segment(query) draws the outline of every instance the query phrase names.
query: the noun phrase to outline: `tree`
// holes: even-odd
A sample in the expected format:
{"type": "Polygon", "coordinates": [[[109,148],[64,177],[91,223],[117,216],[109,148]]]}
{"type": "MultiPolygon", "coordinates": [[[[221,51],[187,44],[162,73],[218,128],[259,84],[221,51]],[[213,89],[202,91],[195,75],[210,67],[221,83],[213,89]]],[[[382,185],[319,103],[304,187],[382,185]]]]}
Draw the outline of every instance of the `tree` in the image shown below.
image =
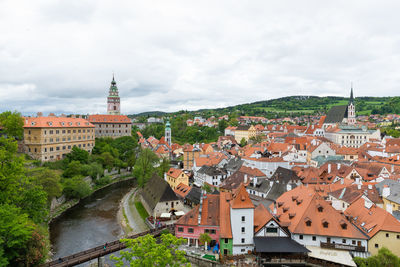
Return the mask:
{"type": "Polygon", "coordinates": [[[6,112],[1,113],[0,116],[0,126],[4,127],[4,131],[9,137],[13,137],[18,139],[22,139],[23,137],[23,127],[24,123],[20,113],[18,112],[4,111],[6,112]]]}
{"type": "Polygon", "coordinates": [[[365,267],[399,267],[400,265],[400,258],[398,257],[385,247],[379,249],[378,254],[367,258],[354,257],[354,262],[358,265],[356,266],[365,267]]]}
{"type": "Polygon", "coordinates": [[[47,209],[48,198],[46,192],[41,189],[43,187],[32,184],[28,184],[21,194],[21,197],[17,204],[21,208],[23,212],[27,213],[34,222],[38,224],[44,221],[48,214],[48,207],[47,209]]]}
{"type": "Polygon", "coordinates": [[[166,172],[170,169],[170,162],[168,158],[162,158],[162,160],[160,164],[157,168],[157,174],[161,177],[163,177],[166,172]]]}
{"type": "Polygon", "coordinates": [[[212,239],[211,238],[207,233],[202,233],[201,235],[200,233],[199,241],[203,244],[205,244],[206,241],[208,245],[209,245],[212,239]]]}
{"type": "Polygon", "coordinates": [[[83,198],[89,195],[91,191],[90,185],[85,181],[84,181],[83,177],[79,176],[75,176],[73,177],[64,179],[63,184],[63,188],[64,186],[63,192],[66,196],[68,198],[83,198]]]}
{"type": "Polygon", "coordinates": [[[63,173],[63,177],[71,177],[79,175],[81,175],[83,170],[83,165],[78,161],[71,161],[68,165],[66,169],[65,169],[63,173]]]}
{"type": "Polygon", "coordinates": [[[86,151],[75,146],[74,146],[71,151],[70,153],[66,154],[66,158],[68,162],[77,161],[81,163],[82,164],[87,164],[89,161],[89,152],[86,151]]]}
{"type": "Polygon", "coordinates": [[[225,128],[229,127],[228,126],[228,122],[225,120],[223,119],[219,121],[218,124],[218,129],[221,134],[224,134],[225,130],[225,128]]]}
{"type": "Polygon", "coordinates": [[[47,194],[48,199],[49,203],[53,198],[61,196],[62,191],[62,187],[60,181],[60,176],[57,171],[48,169],[46,168],[41,168],[38,172],[34,174],[34,182],[39,185],[41,185],[47,194]]]}
{"type": "Polygon", "coordinates": [[[7,262],[11,266],[15,265],[16,260],[20,256],[22,251],[26,248],[26,243],[31,239],[34,228],[33,224],[29,220],[27,215],[21,212],[21,210],[13,205],[4,204],[0,204],[0,251],[3,251],[2,260],[0,257],[0,262],[7,262]]]}
{"type": "Polygon", "coordinates": [[[122,239],[121,241],[125,243],[128,249],[120,252],[121,256],[119,257],[112,255],[111,259],[115,261],[117,267],[125,266],[125,262],[129,262],[130,266],[144,267],[161,266],[190,266],[190,264],[185,257],[185,252],[178,250],[179,246],[183,243],[183,239],[179,239],[171,234],[162,234],[159,241],[151,235],[142,236],[135,239],[122,239]]]}
{"type": "Polygon", "coordinates": [[[205,192],[210,193],[212,192],[212,189],[210,185],[206,183],[204,183],[202,187],[202,188],[205,192]]]}
{"type": "Polygon", "coordinates": [[[138,179],[138,182],[139,186],[143,187],[145,183],[151,176],[154,172],[155,169],[154,166],[158,161],[159,160],[157,156],[154,152],[147,148],[141,151],[134,167],[134,171],[133,172],[134,176],[138,179]]]}
{"type": "Polygon", "coordinates": [[[247,140],[246,142],[245,138],[242,138],[240,142],[240,146],[243,147],[247,145],[247,140]]]}

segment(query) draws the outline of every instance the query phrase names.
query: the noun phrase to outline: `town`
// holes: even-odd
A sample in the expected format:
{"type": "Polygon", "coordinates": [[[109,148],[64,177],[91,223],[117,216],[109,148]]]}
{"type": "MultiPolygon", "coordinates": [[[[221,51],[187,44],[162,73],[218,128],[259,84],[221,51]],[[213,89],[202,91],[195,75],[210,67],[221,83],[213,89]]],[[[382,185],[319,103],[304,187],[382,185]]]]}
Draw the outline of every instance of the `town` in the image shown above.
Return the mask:
{"type": "MultiPolygon", "coordinates": [[[[383,132],[381,128],[397,124],[400,116],[395,114],[385,115],[357,116],[356,97],[351,86],[346,105],[333,105],[326,113],[269,119],[264,117],[241,115],[232,118],[231,114],[206,117],[198,116],[188,119],[180,114],[167,114],[149,117],[141,123],[133,116],[121,115],[121,103],[116,80],[113,76],[107,98],[107,114],[71,115],[39,114],[20,118],[23,131],[21,138],[17,138],[19,153],[23,153],[36,165],[62,172],[63,181],[57,193],[48,197],[51,204],[50,215],[60,216],[71,200],[79,201],[91,194],[92,190],[131,176],[135,182],[134,193],[130,191],[124,199],[134,196],[135,201],[126,201],[128,208],[123,207],[122,223],[126,234],[167,227],[181,242],[179,248],[193,264],[242,264],[270,266],[292,265],[301,266],[353,266],[381,253],[391,253],[400,258],[400,139],[383,132]],[[175,142],[178,133],[173,130],[178,122],[186,127],[216,130],[215,141],[191,142],[175,142]],[[141,215],[131,219],[130,211],[141,215]],[[137,218],[140,222],[130,223],[137,218]]],[[[70,266],[64,255],[58,254],[48,266],[70,266]]],[[[12,137],[6,120],[0,122],[3,138],[12,137]]],[[[11,118],[15,113],[6,113],[5,117],[11,118]]]]}

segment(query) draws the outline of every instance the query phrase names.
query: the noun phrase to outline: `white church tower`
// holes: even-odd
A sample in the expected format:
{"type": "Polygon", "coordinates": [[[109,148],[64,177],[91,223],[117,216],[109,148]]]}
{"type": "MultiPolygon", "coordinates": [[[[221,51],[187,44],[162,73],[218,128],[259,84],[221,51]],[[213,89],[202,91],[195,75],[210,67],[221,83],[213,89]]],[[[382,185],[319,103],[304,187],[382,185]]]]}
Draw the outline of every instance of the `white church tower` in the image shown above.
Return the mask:
{"type": "Polygon", "coordinates": [[[353,89],[351,85],[351,91],[350,98],[348,106],[348,116],[347,123],[350,125],[354,125],[356,123],[355,112],[355,107],[353,93],[353,89]]]}

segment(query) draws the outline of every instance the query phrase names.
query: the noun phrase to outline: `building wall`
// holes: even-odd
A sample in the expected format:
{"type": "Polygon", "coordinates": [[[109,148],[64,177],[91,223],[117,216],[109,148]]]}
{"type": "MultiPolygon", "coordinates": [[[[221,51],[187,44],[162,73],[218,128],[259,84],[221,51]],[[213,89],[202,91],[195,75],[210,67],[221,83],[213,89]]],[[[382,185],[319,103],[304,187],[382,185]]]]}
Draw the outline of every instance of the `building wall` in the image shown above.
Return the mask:
{"type": "Polygon", "coordinates": [[[154,215],[154,211],[155,211],[156,218],[157,217],[161,216],[162,213],[167,213],[171,211],[171,209],[175,209],[177,211],[182,211],[184,207],[184,205],[182,201],[180,200],[173,200],[175,201],[170,201],[160,202],[155,206],[153,213],[149,213],[150,215],[154,215]]]}
{"type": "Polygon", "coordinates": [[[224,253],[225,248],[227,251],[227,255],[232,255],[233,253],[233,239],[229,238],[221,238],[219,239],[220,249],[220,253],[223,257],[224,253]]]}
{"type": "Polygon", "coordinates": [[[107,137],[116,138],[124,136],[131,136],[132,127],[131,123],[102,123],[90,122],[95,125],[95,135],[97,138],[102,137],[107,137]]]}
{"type": "MultiPolygon", "coordinates": [[[[323,242],[327,242],[327,236],[313,235],[310,235],[292,234],[292,239],[305,246],[315,246],[320,247],[320,243],[323,242]],[[300,236],[304,237],[301,240],[300,236]],[[313,240],[313,236],[315,237],[315,240],[313,240]]],[[[331,243],[339,244],[356,246],[359,240],[361,242],[361,246],[365,247],[366,251],[368,250],[368,244],[367,240],[361,239],[356,239],[341,237],[330,237],[331,239],[331,243]],[[343,243],[343,239],[345,239],[346,243],[343,243]]]]}
{"type": "Polygon", "coordinates": [[[184,173],[182,172],[179,176],[178,178],[173,177],[168,175],[167,173],[166,178],[166,180],[172,189],[175,190],[177,186],[181,183],[186,184],[184,185],[189,185],[189,180],[188,176],[184,173]]]}
{"type": "Polygon", "coordinates": [[[384,197],[382,197],[382,199],[384,203],[384,205],[383,205],[385,210],[388,211],[396,211],[394,210],[400,211],[400,205],[398,203],[391,201],[384,197]],[[387,208],[387,206],[390,206],[390,208],[387,208]]]}
{"type": "Polygon", "coordinates": [[[24,152],[33,158],[38,160],[45,161],[58,160],[63,158],[66,154],[70,153],[73,147],[75,146],[87,151],[90,153],[95,145],[95,133],[93,127],[51,127],[47,128],[29,127],[24,127],[24,152]]]}
{"type": "Polygon", "coordinates": [[[208,235],[212,238],[210,239],[219,241],[219,234],[220,234],[219,230],[219,226],[196,226],[180,225],[176,224],[175,229],[175,236],[179,238],[190,239],[198,240],[201,234],[205,233],[206,228],[207,229],[211,230],[215,230],[215,234],[210,233],[209,231],[208,235]],[[193,228],[193,233],[189,233],[189,228],[193,228]],[[179,228],[183,228],[183,232],[178,231],[179,229],[179,228]]]}
{"type": "Polygon", "coordinates": [[[264,227],[257,232],[256,236],[258,237],[262,237],[264,236],[269,237],[273,236],[278,237],[288,237],[287,233],[280,228],[280,227],[275,221],[271,220],[264,226],[264,227]],[[272,233],[267,231],[267,228],[272,228],[276,229],[276,233],[272,233]]]}
{"type": "Polygon", "coordinates": [[[368,250],[372,255],[376,255],[377,254],[379,249],[383,247],[385,247],[391,250],[396,256],[400,257],[400,233],[391,232],[385,231],[380,231],[372,237],[368,242],[368,250]],[[375,246],[378,245],[378,247],[375,246]]]}
{"type": "Polygon", "coordinates": [[[249,250],[253,250],[254,243],[253,239],[254,231],[254,209],[234,209],[230,208],[231,216],[231,225],[233,240],[232,244],[233,246],[233,255],[242,254],[246,254],[249,250]],[[246,221],[242,222],[242,216],[245,216],[245,220],[246,221]],[[242,226],[245,230],[243,234],[242,230],[242,226]],[[244,242],[241,240],[244,239],[244,242]]]}
{"type": "Polygon", "coordinates": [[[279,162],[269,161],[262,161],[252,160],[245,158],[244,159],[244,160],[246,164],[245,166],[256,168],[260,169],[269,179],[279,166],[285,168],[290,169],[293,167],[288,163],[290,162],[283,161],[279,162]]]}

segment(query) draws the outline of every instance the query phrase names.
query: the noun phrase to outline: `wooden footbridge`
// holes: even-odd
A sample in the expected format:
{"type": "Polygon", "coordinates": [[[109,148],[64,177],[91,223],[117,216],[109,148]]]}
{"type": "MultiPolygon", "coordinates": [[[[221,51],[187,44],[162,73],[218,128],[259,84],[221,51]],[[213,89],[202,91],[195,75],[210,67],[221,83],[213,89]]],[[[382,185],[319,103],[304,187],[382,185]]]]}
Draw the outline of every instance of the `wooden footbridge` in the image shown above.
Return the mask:
{"type": "MultiPolygon", "coordinates": [[[[40,266],[45,267],[58,267],[73,266],[87,262],[94,259],[99,258],[112,253],[126,248],[125,244],[119,241],[120,240],[116,240],[112,242],[107,242],[106,248],[104,248],[104,245],[99,246],[83,251],[58,259],[46,263],[40,266]]],[[[156,237],[161,235],[164,230],[174,231],[174,225],[167,225],[169,226],[164,226],[157,229],[153,229],[130,236],[126,238],[132,239],[149,234],[156,237]]]]}

